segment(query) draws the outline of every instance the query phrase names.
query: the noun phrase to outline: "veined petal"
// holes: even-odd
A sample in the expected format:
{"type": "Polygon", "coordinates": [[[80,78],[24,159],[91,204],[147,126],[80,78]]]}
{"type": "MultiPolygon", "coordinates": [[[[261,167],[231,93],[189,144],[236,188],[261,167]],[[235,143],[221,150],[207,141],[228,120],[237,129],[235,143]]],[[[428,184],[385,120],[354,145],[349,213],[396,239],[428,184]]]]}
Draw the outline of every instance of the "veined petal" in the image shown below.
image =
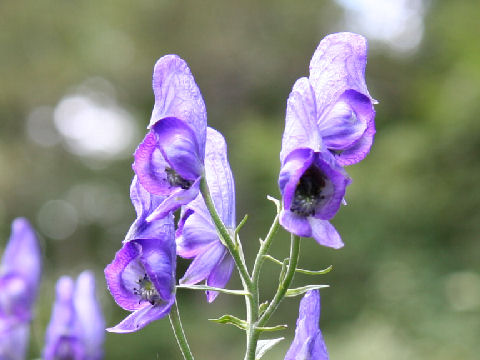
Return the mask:
{"type": "MultiPolygon", "coordinates": [[[[233,258],[230,254],[226,248],[224,248],[224,254],[223,258],[215,267],[211,272],[207,279],[206,284],[211,287],[224,288],[230,279],[233,271],[234,266],[234,262],[233,258]]],[[[218,295],[218,291],[212,291],[208,290],[207,292],[206,290],[207,300],[209,303],[213,302],[218,295]]]]}
{"type": "Polygon", "coordinates": [[[342,33],[337,33],[326,36],[319,44],[310,62],[310,74],[309,78],[316,95],[317,114],[322,114],[329,105],[335,103],[342,93],[350,89],[355,90],[371,99],[367,89],[364,76],[367,58],[367,44],[366,40],[363,36],[352,33],[344,32],[342,33]]]}
{"type": "Polygon", "coordinates": [[[104,269],[107,286],[114,299],[118,305],[126,310],[134,311],[140,307],[138,296],[134,296],[132,290],[135,285],[132,285],[138,280],[138,276],[141,272],[143,270],[138,262],[138,259],[140,255],[140,247],[133,242],[126,242],[116,254],[114,260],[104,269]],[[130,264],[136,264],[137,270],[135,271],[130,264]],[[131,277],[131,284],[129,286],[129,278],[131,277]],[[129,275],[132,271],[132,276],[129,275]]]}
{"type": "Polygon", "coordinates": [[[225,249],[223,245],[219,242],[215,242],[204,250],[203,252],[197,255],[190,265],[182,279],[180,281],[181,284],[186,284],[188,285],[195,284],[207,278],[218,263],[222,260],[225,253],[225,249]]]}
{"type": "MultiPolygon", "coordinates": [[[[187,258],[191,258],[196,256],[200,253],[204,251],[204,248],[211,245],[211,243],[218,241],[218,235],[209,214],[205,214],[199,211],[195,211],[189,208],[184,213],[180,219],[176,233],[177,252],[180,257],[187,258]]],[[[203,198],[202,200],[203,205],[204,207],[203,198]]],[[[197,197],[194,202],[199,198],[197,197]]],[[[188,205],[190,207],[192,203],[188,205]]]]}
{"type": "Polygon", "coordinates": [[[207,183],[218,214],[226,226],[230,228],[235,228],[235,187],[232,172],[228,161],[227,152],[227,145],[224,138],[219,132],[212,128],[208,127],[207,130],[206,156],[205,161],[205,170],[207,183]]]}
{"type": "Polygon", "coordinates": [[[169,313],[171,308],[175,301],[175,297],[172,297],[169,302],[164,303],[159,305],[155,305],[147,304],[141,308],[135,311],[125,318],[124,320],[114,327],[105,329],[110,332],[121,333],[130,333],[139,330],[147,325],[153,321],[158,320],[164,317],[169,313]]]}
{"type": "Polygon", "coordinates": [[[370,100],[365,96],[353,90],[348,90],[343,94],[330,110],[326,112],[318,122],[318,127],[326,146],[332,150],[344,150],[360,139],[367,127],[367,123],[365,118],[361,112],[357,113],[356,109],[365,99],[371,108],[370,100]]]}
{"type": "Polygon", "coordinates": [[[340,236],[332,224],[327,220],[323,220],[310,217],[308,220],[310,224],[312,231],[312,237],[321,245],[333,248],[338,249],[344,246],[340,236]]]}
{"type": "Polygon", "coordinates": [[[175,280],[176,258],[174,237],[173,230],[173,218],[169,233],[165,234],[165,238],[161,239],[146,239],[136,240],[135,242],[141,246],[141,260],[148,276],[163,301],[167,302],[175,295],[175,280]]]}
{"type": "Polygon", "coordinates": [[[184,189],[178,188],[167,197],[147,218],[146,220],[150,222],[160,219],[166,216],[171,212],[175,211],[183,205],[187,204],[193,200],[198,195],[199,191],[200,177],[188,189],[184,189]]]}
{"type": "Polygon", "coordinates": [[[184,121],[194,131],[199,147],[199,153],[202,160],[205,149],[206,125],[207,117],[205,105],[200,91],[186,62],[176,55],[166,55],[159,59],[155,65],[153,75],[153,88],[155,96],[155,103],[150,122],[149,127],[152,127],[163,119],[173,117],[184,121]]]}
{"type": "Polygon", "coordinates": [[[308,79],[304,77],[297,80],[293,87],[288,99],[287,104],[285,128],[282,140],[282,147],[280,155],[280,159],[282,164],[289,153],[298,148],[310,148],[315,151],[319,151],[322,143],[317,126],[317,112],[315,94],[308,79]]]}
{"type": "Polygon", "coordinates": [[[170,117],[163,119],[155,124],[152,128],[159,148],[164,158],[168,163],[171,169],[175,170],[183,179],[192,181],[199,177],[202,173],[203,167],[203,159],[204,155],[201,150],[197,141],[195,132],[189,127],[187,123],[177,118],[170,117]]]}
{"type": "Polygon", "coordinates": [[[173,188],[167,178],[166,169],[170,167],[157,145],[157,141],[154,133],[150,131],[139,145],[134,154],[134,162],[132,166],[138,178],[138,180],[146,190],[150,193],[158,195],[169,195],[173,188]]]}
{"type": "Polygon", "coordinates": [[[89,271],[84,271],[78,276],[75,287],[74,304],[77,316],[82,328],[83,339],[83,345],[88,358],[93,360],[103,358],[103,345],[105,334],[105,323],[101,309],[95,294],[95,279],[93,273],[89,271]]]}

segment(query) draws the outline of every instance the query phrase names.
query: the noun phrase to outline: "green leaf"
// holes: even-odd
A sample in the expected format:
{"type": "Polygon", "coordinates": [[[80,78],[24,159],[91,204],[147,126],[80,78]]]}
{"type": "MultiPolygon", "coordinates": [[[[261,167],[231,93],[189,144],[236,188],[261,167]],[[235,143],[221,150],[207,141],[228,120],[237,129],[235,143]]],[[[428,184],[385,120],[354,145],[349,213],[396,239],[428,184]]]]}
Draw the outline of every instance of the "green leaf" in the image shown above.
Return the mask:
{"type": "Polygon", "coordinates": [[[259,316],[261,316],[265,311],[268,307],[269,303],[270,302],[266,301],[261,304],[260,303],[259,310],[259,316]]]}
{"type": "Polygon", "coordinates": [[[176,288],[179,289],[201,290],[205,290],[216,291],[232,295],[237,295],[246,296],[250,295],[250,293],[246,291],[242,290],[233,290],[214,287],[212,287],[205,285],[177,285],[176,288]]]}
{"type": "Polygon", "coordinates": [[[255,356],[255,360],[260,360],[267,351],[284,339],[284,336],[280,338],[263,340],[259,340],[257,344],[257,347],[255,356]]]}
{"type": "MultiPolygon", "coordinates": [[[[333,268],[332,264],[330,266],[324,269],[316,271],[309,270],[297,268],[295,271],[299,273],[301,273],[309,275],[321,275],[329,273],[333,268]]],[[[283,262],[269,255],[264,255],[264,257],[272,262],[283,266],[283,262]]]]}
{"type": "Polygon", "coordinates": [[[325,288],[329,287],[329,285],[309,285],[301,287],[292,289],[288,289],[285,295],[287,297],[293,297],[304,294],[305,293],[310,290],[325,288]]]}
{"type": "Polygon", "coordinates": [[[269,332],[283,330],[287,329],[289,327],[286,325],[276,325],[278,326],[268,327],[256,327],[257,330],[264,332],[269,332]]]}
{"type": "Polygon", "coordinates": [[[236,317],[232,315],[223,315],[223,316],[217,319],[209,319],[209,321],[211,321],[222,324],[230,324],[235,326],[243,330],[246,330],[248,326],[247,322],[236,317]]]}

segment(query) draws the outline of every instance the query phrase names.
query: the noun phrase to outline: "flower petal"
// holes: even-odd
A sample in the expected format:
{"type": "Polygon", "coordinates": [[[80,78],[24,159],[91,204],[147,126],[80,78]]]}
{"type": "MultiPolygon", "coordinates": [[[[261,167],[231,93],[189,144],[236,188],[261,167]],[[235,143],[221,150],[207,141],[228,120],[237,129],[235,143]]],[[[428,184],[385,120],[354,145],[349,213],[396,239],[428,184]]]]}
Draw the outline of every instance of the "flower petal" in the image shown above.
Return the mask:
{"type": "Polygon", "coordinates": [[[166,55],[158,60],[154,67],[153,78],[153,88],[155,96],[155,104],[153,109],[149,127],[153,126],[159,121],[166,118],[173,117],[184,121],[194,131],[202,160],[205,149],[206,127],[207,116],[204,102],[202,96],[193,76],[186,62],[176,55],[166,55]]]}
{"type": "Polygon", "coordinates": [[[193,181],[202,174],[204,153],[202,153],[197,142],[196,135],[194,131],[183,121],[178,118],[165,118],[158,122],[152,127],[152,131],[154,132],[158,147],[162,153],[170,168],[174,170],[184,179],[193,181]]]}
{"type": "Polygon", "coordinates": [[[367,57],[367,44],[366,40],[363,36],[352,33],[345,32],[341,33],[336,33],[325,37],[318,46],[310,62],[310,74],[309,78],[316,95],[317,114],[322,114],[327,107],[336,102],[339,97],[347,90],[351,89],[355,90],[371,99],[367,89],[364,76],[367,57]]]}
{"type": "Polygon", "coordinates": [[[319,151],[321,147],[322,143],[317,126],[317,113],[315,95],[308,79],[304,77],[297,80],[289,96],[287,104],[285,128],[282,140],[282,147],[280,155],[282,165],[289,153],[298,148],[310,148],[315,151],[319,151]]]}
{"type": "Polygon", "coordinates": [[[308,237],[312,236],[312,231],[311,226],[307,218],[296,214],[288,210],[283,209],[281,213],[279,222],[287,231],[301,237],[308,237]]]}
{"type": "Polygon", "coordinates": [[[228,228],[235,228],[235,187],[232,172],[228,161],[227,152],[227,146],[224,138],[217,130],[207,127],[207,134],[205,168],[206,178],[215,207],[221,219],[228,228]]]}
{"type": "Polygon", "coordinates": [[[285,357],[285,360],[311,359],[320,360],[328,360],[328,354],[320,331],[318,325],[320,314],[320,296],[318,290],[312,290],[307,292],[300,302],[299,313],[296,325],[295,337],[285,357]]]}
{"type": "Polygon", "coordinates": [[[140,247],[133,242],[126,242],[121,249],[117,252],[113,261],[104,270],[107,286],[114,299],[118,305],[126,310],[134,311],[140,307],[139,300],[139,296],[134,295],[132,289],[136,285],[134,285],[142,273],[143,269],[140,264],[138,259],[140,255],[140,247]]]}
{"type": "Polygon", "coordinates": [[[312,149],[304,148],[298,148],[289,153],[282,164],[279,177],[279,187],[282,194],[284,206],[285,209],[289,209],[295,194],[295,190],[304,172],[308,169],[315,159],[315,154],[312,149]]]}
{"type": "Polygon", "coordinates": [[[91,359],[99,359],[103,358],[103,345],[105,334],[105,323],[101,309],[95,294],[95,281],[94,274],[90,271],[83,271],[78,277],[76,282],[74,298],[74,304],[78,319],[81,325],[83,337],[83,343],[87,356],[91,359]]]}
{"type": "Polygon", "coordinates": [[[148,216],[146,220],[150,222],[152,221],[161,219],[166,216],[170,213],[175,211],[183,205],[187,204],[193,200],[198,195],[199,191],[200,177],[188,189],[184,189],[178,188],[169,196],[148,216]]]}
{"type": "MultiPolygon", "coordinates": [[[[218,235],[208,213],[207,216],[201,212],[194,211],[191,209],[187,209],[184,213],[179,222],[176,234],[177,254],[184,258],[191,258],[196,256],[200,253],[213,242],[218,241],[218,235]]],[[[189,207],[193,203],[189,203],[189,207]]],[[[198,196],[194,202],[199,198],[198,196]]]]}
{"type": "Polygon", "coordinates": [[[141,246],[141,261],[145,268],[147,274],[163,301],[169,301],[175,294],[175,280],[176,258],[174,237],[173,230],[173,219],[169,232],[156,239],[145,239],[135,240],[135,242],[141,246]]]}
{"type": "MultiPolygon", "coordinates": [[[[224,255],[222,260],[217,264],[208,277],[206,284],[209,286],[220,288],[224,288],[230,279],[233,271],[234,266],[234,262],[233,258],[230,254],[226,248],[224,248],[224,255]]],[[[218,295],[218,291],[206,291],[207,299],[209,303],[213,302],[218,295]]]]}
{"type": "Polygon", "coordinates": [[[182,279],[180,281],[181,284],[185,284],[189,285],[194,284],[206,279],[217,265],[222,259],[225,253],[225,247],[220,243],[215,242],[204,250],[203,252],[197,255],[190,265],[182,279]]]}
{"type": "Polygon", "coordinates": [[[323,220],[310,217],[308,220],[310,224],[312,231],[312,237],[321,245],[337,249],[341,248],[345,245],[342,241],[340,236],[332,224],[327,220],[323,220]]]}
{"type": "Polygon", "coordinates": [[[147,325],[153,321],[160,319],[164,317],[169,313],[171,308],[175,301],[174,297],[168,302],[164,303],[160,305],[152,305],[147,303],[145,306],[135,311],[125,318],[124,320],[114,327],[105,329],[110,332],[121,333],[130,333],[139,330],[147,325]]]}
{"type": "MultiPolygon", "coordinates": [[[[8,329],[8,335],[4,335],[0,333],[0,359],[13,360],[25,360],[29,341],[29,331],[30,323],[18,323],[13,327],[8,329]]],[[[0,318],[0,329],[5,327],[3,323],[6,319],[4,318],[0,318]]]]}
{"type": "Polygon", "coordinates": [[[166,168],[171,167],[164,158],[160,150],[157,146],[157,141],[154,133],[150,131],[139,145],[134,154],[134,162],[132,166],[138,178],[138,180],[146,190],[150,193],[158,195],[169,195],[172,190],[172,187],[167,178],[166,168]]]}

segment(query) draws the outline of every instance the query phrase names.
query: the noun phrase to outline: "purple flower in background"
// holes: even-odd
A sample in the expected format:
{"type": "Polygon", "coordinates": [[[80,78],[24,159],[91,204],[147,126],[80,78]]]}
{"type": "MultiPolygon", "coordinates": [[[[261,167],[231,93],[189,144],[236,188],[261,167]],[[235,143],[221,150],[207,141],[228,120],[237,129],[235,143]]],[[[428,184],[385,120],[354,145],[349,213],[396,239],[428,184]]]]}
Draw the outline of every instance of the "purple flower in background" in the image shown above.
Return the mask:
{"type": "Polygon", "coordinates": [[[29,330],[29,323],[32,318],[32,308],[37,294],[41,273],[41,253],[35,233],[27,220],[23,218],[16,218],[12,224],[12,232],[1,261],[0,270],[0,359],[23,359],[28,344],[29,330]]]}
{"type": "Polygon", "coordinates": [[[51,319],[46,332],[46,341],[43,356],[45,360],[67,359],[84,360],[99,360],[103,358],[103,347],[105,323],[98,303],[95,296],[95,282],[93,274],[89,271],[84,271],[79,276],[75,284],[70,277],[64,276],[58,280],[56,288],[56,297],[52,312],[51,319]]]}
{"type": "Polygon", "coordinates": [[[279,179],[279,185],[283,199],[283,208],[280,219],[281,225],[290,232],[302,237],[312,237],[322,245],[334,248],[341,248],[343,244],[337,232],[328,220],[332,218],[338,210],[345,195],[345,188],[351,182],[342,167],[337,164],[333,155],[326,147],[317,129],[315,99],[314,93],[307,78],[302,78],[296,81],[288,100],[286,115],[286,124],[282,142],[282,149],[280,154],[281,168],[279,179]]]}
{"type": "Polygon", "coordinates": [[[159,59],[154,68],[153,79],[153,88],[155,96],[155,103],[149,126],[150,130],[135,152],[133,168],[142,186],[151,194],[166,196],[147,220],[159,219],[193,200],[199,192],[199,181],[204,169],[203,165],[205,153],[206,127],[206,109],[199,89],[185,61],[175,55],[168,55],[159,59]]]}
{"type": "Polygon", "coordinates": [[[306,294],[300,302],[299,315],[296,325],[295,336],[293,341],[285,357],[285,360],[328,360],[329,358],[325,343],[321,332],[318,325],[320,314],[320,296],[318,290],[310,290],[306,294]]]}
{"type": "Polygon", "coordinates": [[[375,132],[373,103],[377,103],[371,97],[367,89],[364,76],[367,59],[367,43],[364,37],[357,34],[347,32],[332,34],[324,38],[320,43],[311,59],[309,80],[314,92],[314,114],[318,130],[325,146],[334,154],[339,164],[343,166],[359,162],[367,155],[370,150],[375,132]]]}
{"type": "Polygon", "coordinates": [[[115,327],[107,329],[108,331],[123,333],[136,331],[153,321],[161,318],[168,314],[175,300],[175,280],[176,258],[173,215],[171,214],[161,219],[149,222],[145,221],[151,213],[165,198],[153,195],[147,192],[134,176],[131,187],[131,198],[137,213],[137,218],[128,232],[122,248],[117,252],[114,261],[105,268],[105,275],[108,287],[117,304],[126,310],[133,312],[115,327]]]}
{"type": "MultiPolygon", "coordinates": [[[[195,258],[179,283],[186,284],[195,284],[205,279],[208,286],[223,288],[229,280],[233,270],[234,262],[226,247],[221,243],[214,224],[202,196],[198,195],[196,199],[182,209],[182,214],[176,234],[177,251],[179,255],[185,258],[195,258]]],[[[235,193],[233,176],[228,162],[226,142],[221,134],[212,128],[207,128],[207,135],[205,166],[206,178],[215,207],[226,227],[233,233],[235,229],[235,193]]],[[[212,302],[219,293],[215,291],[207,291],[207,301],[212,302]]]]}

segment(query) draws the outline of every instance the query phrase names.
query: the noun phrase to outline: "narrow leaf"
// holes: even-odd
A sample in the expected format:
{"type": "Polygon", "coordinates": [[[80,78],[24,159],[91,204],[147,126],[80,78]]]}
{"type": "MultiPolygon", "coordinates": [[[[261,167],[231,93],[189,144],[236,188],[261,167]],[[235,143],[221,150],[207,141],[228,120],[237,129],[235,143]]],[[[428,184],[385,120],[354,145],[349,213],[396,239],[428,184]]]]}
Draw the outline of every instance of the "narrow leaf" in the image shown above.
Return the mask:
{"type": "Polygon", "coordinates": [[[175,287],[178,289],[182,289],[201,290],[205,290],[216,291],[232,295],[237,295],[246,296],[250,295],[250,293],[246,291],[242,290],[233,290],[221,288],[213,287],[205,285],[186,285],[182,284],[175,287]]]}
{"type": "Polygon", "coordinates": [[[325,288],[329,287],[329,285],[309,285],[301,287],[292,289],[288,289],[285,295],[287,297],[293,297],[304,294],[305,293],[310,290],[325,288]]]}
{"type": "Polygon", "coordinates": [[[247,322],[236,317],[232,315],[223,315],[223,316],[217,319],[208,319],[211,321],[222,324],[230,324],[235,326],[243,330],[246,330],[248,326],[247,322]]]}
{"type": "MultiPolygon", "coordinates": [[[[333,268],[332,264],[330,266],[324,269],[315,271],[297,268],[295,271],[299,273],[301,273],[309,275],[321,275],[329,273],[333,268]]],[[[277,264],[279,265],[283,265],[283,262],[269,255],[264,255],[264,257],[272,262],[277,264]]]]}
{"type": "Polygon", "coordinates": [[[264,301],[266,302],[261,303],[259,307],[259,316],[261,316],[265,311],[268,307],[269,303],[268,301],[264,301]]]}
{"type": "Polygon", "coordinates": [[[267,351],[284,339],[284,337],[279,338],[264,340],[259,340],[257,344],[257,347],[255,356],[255,360],[260,360],[267,351]]]}
{"type": "Polygon", "coordinates": [[[267,332],[283,330],[287,329],[289,327],[286,325],[276,325],[278,326],[268,327],[256,327],[256,329],[263,332],[267,332]]]}

